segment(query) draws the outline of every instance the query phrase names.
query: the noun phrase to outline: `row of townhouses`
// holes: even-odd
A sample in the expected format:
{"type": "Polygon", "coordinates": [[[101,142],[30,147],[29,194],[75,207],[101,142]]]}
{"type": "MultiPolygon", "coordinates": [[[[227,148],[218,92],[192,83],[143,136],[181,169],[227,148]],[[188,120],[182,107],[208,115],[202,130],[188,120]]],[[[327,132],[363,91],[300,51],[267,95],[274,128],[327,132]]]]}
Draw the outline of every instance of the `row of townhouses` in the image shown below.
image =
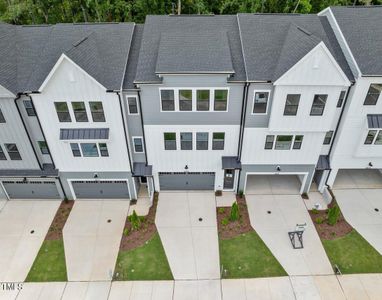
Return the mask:
{"type": "Polygon", "coordinates": [[[39,26],[20,26],[0,24],[0,197],[9,199],[50,198],[64,199],[109,198],[135,199],[143,186],[150,197],[154,191],[173,190],[199,190],[246,191],[247,183],[258,175],[297,175],[301,184],[300,193],[309,192],[313,185],[321,192],[334,185],[338,172],[344,169],[382,169],[382,6],[368,7],[330,7],[316,15],[282,14],[253,14],[193,16],[148,16],[144,25],[130,23],[66,24],[39,26]]]}

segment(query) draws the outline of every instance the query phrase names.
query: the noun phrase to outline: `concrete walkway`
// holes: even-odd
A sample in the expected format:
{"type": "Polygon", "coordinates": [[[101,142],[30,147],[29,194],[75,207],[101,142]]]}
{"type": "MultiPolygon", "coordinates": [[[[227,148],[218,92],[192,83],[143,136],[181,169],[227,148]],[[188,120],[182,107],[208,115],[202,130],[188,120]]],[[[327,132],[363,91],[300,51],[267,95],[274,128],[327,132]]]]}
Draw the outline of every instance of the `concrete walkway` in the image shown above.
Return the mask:
{"type": "Polygon", "coordinates": [[[161,192],[160,194],[155,221],[174,277],[176,279],[220,279],[220,272],[218,240],[216,218],[216,206],[215,197],[212,192],[161,192]]]}
{"type": "Polygon", "coordinates": [[[76,201],[63,230],[63,234],[68,278],[69,281],[102,281],[111,280],[113,273],[119,249],[120,242],[129,207],[129,201],[107,200],[101,200],[97,201],[76,201]]]}
{"type": "Polygon", "coordinates": [[[27,200],[19,201],[13,200],[6,202],[0,213],[0,282],[17,282],[24,281],[35,259],[58,208],[61,201],[43,201],[27,200]]]}

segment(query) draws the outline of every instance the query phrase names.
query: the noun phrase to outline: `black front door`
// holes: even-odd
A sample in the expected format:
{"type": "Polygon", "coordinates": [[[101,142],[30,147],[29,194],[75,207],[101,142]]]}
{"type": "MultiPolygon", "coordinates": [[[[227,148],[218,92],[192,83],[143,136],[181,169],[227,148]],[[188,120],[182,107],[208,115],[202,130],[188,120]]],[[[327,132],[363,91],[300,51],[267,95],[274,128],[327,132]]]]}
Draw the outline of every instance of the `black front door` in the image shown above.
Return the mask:
{"type": "Polygon", "coordinates": [[[225,169],[224,176],[224,189],[233,189],[234,185],[235,170],[233,169],[225,169]]]}

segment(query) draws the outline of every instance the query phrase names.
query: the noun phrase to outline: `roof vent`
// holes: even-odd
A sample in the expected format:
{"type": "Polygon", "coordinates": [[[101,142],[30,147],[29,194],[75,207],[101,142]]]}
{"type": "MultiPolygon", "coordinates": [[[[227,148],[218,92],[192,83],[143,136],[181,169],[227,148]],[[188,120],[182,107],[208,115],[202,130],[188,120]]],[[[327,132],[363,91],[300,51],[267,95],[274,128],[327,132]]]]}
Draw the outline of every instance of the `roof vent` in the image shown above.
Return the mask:
{"type": "Polygon", "coordinates": [[[298,29],[304,33],[310,36],[311,34],[312,36],[312,33],[298,26],[297,25],[297,29],[298,29]]]}

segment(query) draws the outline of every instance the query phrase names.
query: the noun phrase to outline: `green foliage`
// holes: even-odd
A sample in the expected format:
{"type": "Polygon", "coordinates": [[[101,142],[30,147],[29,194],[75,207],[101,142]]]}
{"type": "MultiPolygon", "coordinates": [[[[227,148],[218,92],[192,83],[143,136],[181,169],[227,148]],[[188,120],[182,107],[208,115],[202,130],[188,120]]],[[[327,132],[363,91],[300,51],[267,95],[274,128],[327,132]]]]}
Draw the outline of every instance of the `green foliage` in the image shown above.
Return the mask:
{"type": "Polygon", "coordinates": [[[243,198],[244,194],[243,190],[240,190],[238,194],[240,198],[243,198]]]}
{"type": "Polygon", "coordinates": [[[141,219],[137,214],[135,210],[133,210],[133,212],[128,218],[129,222],[130,221],[132,228],[132,230],[139,230],[142,224],[141,219]]]}
{"type": "Polygon", "coordinates": [[[223,214],[225,212],[225,208],[224,207],[220,207],[219,209],[218,207],[218,212],[219,214],[223,214]]]}
{"type": "Polygon", "coordinates": [[[315,223],[318,224],[322,224],[324,221],[325,220],[321,217],[317,217],[315,220],[315,223]]]}
{"type": "Polygon", "coordinates": [[[221,224],[224,226],[228,225],[229,221],[230,220],[226,217],[222,219],[221,224]]]}
{"type": "Polygon", "coordinates": [[[128,236],[130,233],[129,229],[127,228],[125,228],[123,232],[124,236],[128,236]]]}
{"type": "Polygon", "coordinates": [[[230,215],[230,221],[237,221],[240,217],[239,208],[237,202],[235,201],[232,205],[230,215]]]}
{"type": "Polygon", "coordinates": [[[312,211],[313,214],[317,214],[320,212],[315,208],[313,208],[312,211]]]}
{"type": "Polygon", "coordinates": [[[328,209],[328,224],[332,226],[334,226],[337,222],[340,215],[340,209],[338,205],[336,203],[334,206],[328,209]]]}

